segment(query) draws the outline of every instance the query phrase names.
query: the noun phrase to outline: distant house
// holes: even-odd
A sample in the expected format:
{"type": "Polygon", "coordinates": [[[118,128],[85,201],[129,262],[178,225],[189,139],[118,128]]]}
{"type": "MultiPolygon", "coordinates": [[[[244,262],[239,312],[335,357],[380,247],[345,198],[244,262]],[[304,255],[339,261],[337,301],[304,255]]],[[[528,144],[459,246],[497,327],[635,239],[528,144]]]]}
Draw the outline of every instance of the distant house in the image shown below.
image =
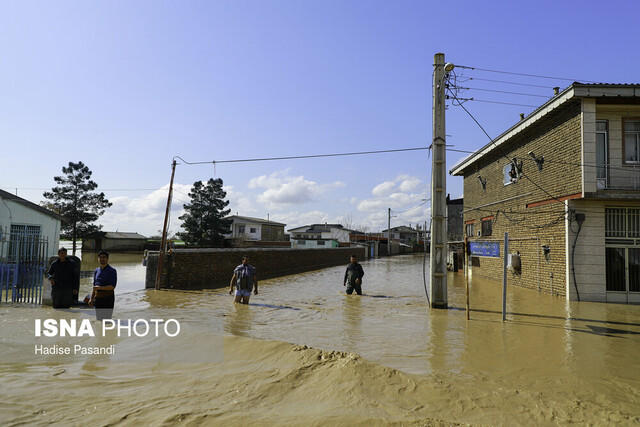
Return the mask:
{"type": "Polygon", "coordinates": [[[61,223],[65,218],[47,209],[27,200],[2,190],[0,190],[0,237],[0,243],[0,258],[6,257],[10,251],[16,248],[5,236],[15,236],[19,234],[30,236],[38,240],[42,240],[47,242],[45,251],[46,257],[56,256],[59,244],[61,223]]]}
{"type": "Polygon", "coordinates": [[[100,231],[92,234],[84,238],[82,242],[82,251],[92,251],[97,252],[102,250],[109,251],[141,251],[145,249],[148,238],[135,232],[104,232],[100,231]]]}
{"type": "MultiPolygon", "coordinates": [[[[415,242],[419,242],[421,235],[421,230],[415,229],[408,226],[398,226],[391,228],[391,239],[407,245],[410,245],[412,241],[415,242]]],[[[383,236],[388,236],[388,229],[382,231],[383,236]]]]}
{"type": "Polygon", "coordinates": [[[232,220],[231,231],[224,237],[231,238],[242,238],[246,240],[269,241],[286,241],[286,237],[284,231],[285,224],[268,220],[243,216],[233,215],[225,218],[232,220]]]}
{"type": "Polygon", "coordinates": [[[300,247],[308,248],[321,247],[336,247],[341,243],[348,243],[350,240],[350,233],[354,231],[346,228],[339,224],[326,224],[315,224],[307,225],[291,229],[289,229],[291,243],[293,248],[300,247]]]}

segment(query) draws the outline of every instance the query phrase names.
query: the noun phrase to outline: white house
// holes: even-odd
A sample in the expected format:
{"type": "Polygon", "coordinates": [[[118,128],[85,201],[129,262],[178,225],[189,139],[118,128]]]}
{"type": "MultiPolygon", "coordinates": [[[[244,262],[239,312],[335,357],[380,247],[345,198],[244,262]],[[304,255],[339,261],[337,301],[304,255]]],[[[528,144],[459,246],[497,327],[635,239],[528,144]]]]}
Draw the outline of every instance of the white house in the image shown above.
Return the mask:
{"type": "Polygon", "coordinates": [[[288,230],[293,247],[335,247],[335,244],[325,242],[331,242],[348,243],[350,240],[350,234],[353,230],[345,228],[340,224],[313,224],[295,228],[288,230]]]}
{"type": "MultiPolygon", "coordinates": [[[[59,244],[61,224],[63,217],[38,205],[27,200],[2,190],[0,190],[0,234],[4,235],[11,234],[26,234],[48,242],[46,253],[47,257],[56,256],[59,244]]],[[[2,251],[2,245],[0,245],[0,256],[3,256],[2,251]]],[[[4,238],[0,238],[0,241],[4,241],[4,238]]],[[[5,248],[5,253],[8,249],[9,248],[5,248]]]]}
{"type": "Polygon", "coordinates": [[[246,240],[279,241],[286,241],[284,230],[285,224],[263,219],[234,215],[225,218],[233,220],[230,233],[226,234],[225,237],[230,238],[242,238],[246,240]]]}

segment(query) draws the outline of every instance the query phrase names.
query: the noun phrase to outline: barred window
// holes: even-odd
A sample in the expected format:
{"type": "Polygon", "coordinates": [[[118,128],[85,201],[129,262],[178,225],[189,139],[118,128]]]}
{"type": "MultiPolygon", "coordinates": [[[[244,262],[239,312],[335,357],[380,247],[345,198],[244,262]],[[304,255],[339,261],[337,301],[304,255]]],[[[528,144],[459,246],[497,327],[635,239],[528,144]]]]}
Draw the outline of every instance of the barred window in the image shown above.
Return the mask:
{"type": "Polygon", "coordinates": [[[605,208],[605,237],[631,238],[640,237],[640,209],[636,208],[605,208]]]}

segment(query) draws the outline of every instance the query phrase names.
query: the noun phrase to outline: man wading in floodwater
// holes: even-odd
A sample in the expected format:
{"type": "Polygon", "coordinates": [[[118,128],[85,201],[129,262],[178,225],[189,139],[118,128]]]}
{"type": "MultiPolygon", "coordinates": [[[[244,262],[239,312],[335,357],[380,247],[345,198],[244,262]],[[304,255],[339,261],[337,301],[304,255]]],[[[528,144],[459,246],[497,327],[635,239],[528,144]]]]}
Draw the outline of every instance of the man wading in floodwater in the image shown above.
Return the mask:
{"type": "Polygon", "coordinates": [[[230,283],[230,288],[229,295],[233,294],[234,283],[236,287],[234,303],[239,303],[248,304],[251,294],[251,290],[253,289],[256,296],[258,293],[258,282],[255,268],[249,264],[249,257],[245,255],[242,259],[242,264],[241,264],[235,268],[233,276],[230,283]]]}
{"type": "Polygon", "coordinates": [[[115,302],[114,292],[117,282],[117,273],[115,269],[108,264],[109,254],[105,250],[98,253],[98,259],[100,266],[94,270],[94,281],[93,292],[88,305],[95,306],[97,320],[111,319],[115,302]]]}
{"type": "Polygon", "coordinates": [[[351,254],[350,262],[347,267],[346,270],[343,283],[343,286],[347,286],[346,293],[348,294],[352,294],[354,289],[358,295],[362,295],[362,291],[361,286],[364,273],[362,266],[356,261],[356,256],[351,254]]]}

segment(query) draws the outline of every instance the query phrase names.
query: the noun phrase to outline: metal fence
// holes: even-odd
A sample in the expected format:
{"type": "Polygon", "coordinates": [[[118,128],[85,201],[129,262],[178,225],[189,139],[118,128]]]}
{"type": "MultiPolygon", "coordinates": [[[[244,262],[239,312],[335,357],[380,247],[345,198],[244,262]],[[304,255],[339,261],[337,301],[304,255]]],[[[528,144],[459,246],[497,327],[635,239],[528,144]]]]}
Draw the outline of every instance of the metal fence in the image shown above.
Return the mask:
{"type": "Polygon", "coordinates": [[[48,240],[41,237],[39,228],[35,230],[24,230],[18,231],[14,230],[0,229],[0,302],[19,302],[40,304],[42,300],[42,291],[44,280],[44,275],[47,268],[48,240]]]}

